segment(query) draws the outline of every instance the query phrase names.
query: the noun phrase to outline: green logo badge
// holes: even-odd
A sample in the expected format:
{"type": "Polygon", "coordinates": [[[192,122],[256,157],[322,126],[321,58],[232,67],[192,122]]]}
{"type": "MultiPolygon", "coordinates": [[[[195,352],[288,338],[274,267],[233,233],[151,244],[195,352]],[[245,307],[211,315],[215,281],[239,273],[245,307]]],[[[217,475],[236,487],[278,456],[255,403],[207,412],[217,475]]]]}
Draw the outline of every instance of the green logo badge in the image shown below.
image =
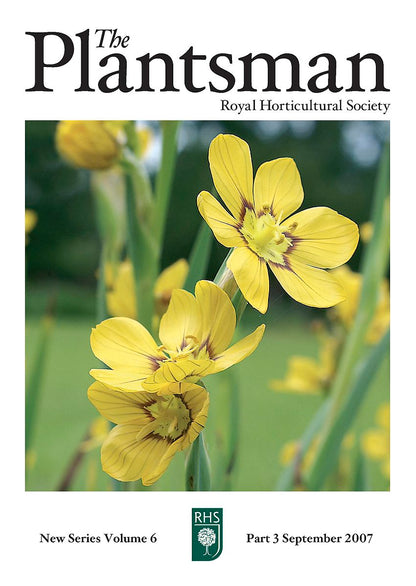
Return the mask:
{"type": "Polygon", "coordinates": [[[192,508],[192,561],[211,561],[217,558],[221,555],[223,547],[223,532],[222,528],[223,518],[223,512],[222,508],[210,508],[198,509],[192,508]]]}

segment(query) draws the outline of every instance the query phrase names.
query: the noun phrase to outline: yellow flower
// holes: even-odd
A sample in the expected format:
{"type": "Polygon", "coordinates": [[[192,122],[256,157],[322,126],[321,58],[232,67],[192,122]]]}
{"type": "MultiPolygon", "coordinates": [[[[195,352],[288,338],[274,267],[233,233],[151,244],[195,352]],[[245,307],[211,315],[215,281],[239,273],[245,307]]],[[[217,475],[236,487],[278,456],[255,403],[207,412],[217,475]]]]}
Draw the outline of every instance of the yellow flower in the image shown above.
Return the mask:
{"type": "Polygon", "coordinates": [[[150,485],[157,481],[166,470],[176,452],[183,450],[193,442],[204,428],[207,417],[209,402],[209,394],[200,386],[189,383],[176,383],[171,395],[162,397],[145,392],[124,393],[110,388],[100,382],[94,382],[88,390],[89,399],[102,415],[117,425],[113,428],[102,446],[101,455],[103,470],[116,479],[122,481],[134,481],[141,478],[144,485],[150,485]]]}
{"type": "MultiPolygon", "coordinates": [[[[350,329],[354,322],[357,311],[361,293],[362,281],[362,274],[351,271],[349,267],[346,265],[332,271],[333,275],[343,288],[345,292],[345,300],[330,310],[332,317],[342,323],[346,329],[350,329]]],[[[375,314],[366,335],[366,341],[370,344],[375,344],[380,340],[388,328],[390,320],[390,299],[388,281],[385,279],[381,284],[378,296],[378,301],[375,314]]]]}
{"type": "Polygon", "coordinates": [[[25,211],[25,244],[27,245],[29,241],[29,239],[28,234],[32,231],[35,226],[37,222],[37,214],[33,210],[27,209],[25,211]]]}
{"type": "Polygon", "coordinates": [[[327,207],[318,207],[304,210],[288,218],[303,202],[303,191],[299,174],[294,161],[289,158],[282,158],[263,163],[258,170],[253,183],[253,172],[249,147],[246,142],[233,135],[218,135],[211,143],[209,151],[209,161],[214,184],[230,213],[226,211],[210,193],[203,191],[198,196],[199,211],[211,228],[218,241],[225,246],[234,249],[227,264],[244,296],[249,303],[263,313],[267,310],[269,287],[267,264],[286,292],[299,302],[314,307],[331,307],[344,299],[340,286],[330,274],[323,269],[336,267],[344,263],[351,257],[358,243],[358,229],[355,223],[327,207]]]}
{"type": "Polygon", "coordinates": [[[140,158],[144,158],[148,154],[153,138],[153,133],[150,127],[146,126],[137,128],[137,134],[140,146],[140,158]]]}
{"type": "Polygon", "coordinates": [[[121,151],[121,145],[123,141],[123,137],[122,128],[125,121],[101,121],[91,120],[87,121],[65,120],[58,123],[56,130],[56,143],[57,149],[61,156],[70,163],[76,166],[92,170],[100,170],[107,169],[117,162],[121,151]]]}
{"type": "Polygon", "coordinates": [[[33,210],[27,209],[25,211],[25,233],[26,235],[30,233],[33,229],[35,226],[37,222],[37,214],[33,210]]]}
{"type": "Polygon", "coordinates": [[[336,362],[336,356],[338,345],[337,340],[329,336],[325,336],[320,352],[319,361],[308,357],[300,356],[294,356],[290,358],[288,366],[288,372],[284,380],[270,380],[270,388],[277,391],[297,393],[318,394],[327,389],[332,381],[335,372],[336,362]]]}
{"type": "MultiPolygon", "coordinates": [[[[316,436],[311,442],[303,457],[301,457],[300,448],[301,450],[301,442],[294,440],[292,440],[284,444],[280,451],[279,458],[280,462],[283,466],[287,466],[295,460],[298,467],[298,477],[304,475],[310,467],[316,455],[316,453],[319,443],[319,436],[316,436]]],[[[350,452],[354,445],[355,441],[355,437],[353,433],[349,431],[344,437],[341,444],[341,449],[338,463],[340,472],[342,472],[345,477],[350,470],[350,452]]]]}
{"type": "MultiPolygon", "coordinates": [[[[107,294],[107,305],[109,314],[113,316],[124,317],[137,318],[134,277],[132,262],[128,259],[120,263],[116,272],[111,264],[106,266],[106,283],[110,290],[107,294]]],[[[155,311],[158,316],[162,315],[166,312],[172,293],[174,289],[183,287],[188,273],[189,267],[186,259],[180,259],[163,270],[156,281],[154,290],[155,306],[155,311]]]]}
{"type": "Polygon", "coordinates": [[[236,328],[236,318],[235,311],[227,294],[211,281],[198,281],[195,290],[195,297],[190,293],[181,289],[174,289],[167,312],[160,321],[159,335],[162,345],[158,346],[150,334],[140,323],[128,318],[116,317],[104,321],[91,331],[91,346],[94,354],[111,369],[93,369],[90,373],[95,379],[123,391],[136,391],[143,390],[163,394],[172,393],[171,383],[185,381],[196,382],[203,376],[219,372],[241,361],[255,350],[263,335],[265,326],[261,325],[255,331],[232,346],[228,348],[236,328]]]}
{"type": "Polygon", "coordinates": [[[280,463],[284,466],[289,465],[297,455],[299,452],[300,446],[299,442],[295,440],[290,441],[285,443],[280,451],[279,457],[280,463]]]}
{"type": "Polygon", "coordinates": [[[89,430],[88,438],[81,443],[80,450],[83,452],[88,452],[100,446],[106,438],[107,434],[108,434],[110,429],[108,421],[102,417],[97,417],[91,424],[89,430]]]}
{"type": "Polygon", "coordinates": [[[135,291],[133,268],[132,264],[130,260],[124,260],[115,271],[113,265],[106,265],[106,281],[107,285],[110,289],[107,293],[106,297],[107,303],[107,308],[110,315],[115,316],[129,317],[135,319],[137,318],[135,291]]]}
{"type": "Polygon", "coordinates": [[[381,470],[384,476],[389,478],[390,474],[390,405],[386,403],[380,406],[376,414],[376,423],[379,424],[377,428],[370,429],[363,434],[361,441],[362,448],[364,453],[369,459],[380,462],[381,470]]]}
{"type": "Polygon", "coordinates": [[[367,244],[371,239],[373,234],[374,229],[373,222],[372,224],[371,220],[360,225],[360,237],[363,242],[367,244]]]}
{"type": "Polygon", "coordinates": [[[185,283],[189,270],[188,262],[184,259],[180,259],[162,271],[156,281],[154,291],[156,315],[162,316],[166,312],[174,289],[178,288],[178,289],[182,288],[185,283]]]}

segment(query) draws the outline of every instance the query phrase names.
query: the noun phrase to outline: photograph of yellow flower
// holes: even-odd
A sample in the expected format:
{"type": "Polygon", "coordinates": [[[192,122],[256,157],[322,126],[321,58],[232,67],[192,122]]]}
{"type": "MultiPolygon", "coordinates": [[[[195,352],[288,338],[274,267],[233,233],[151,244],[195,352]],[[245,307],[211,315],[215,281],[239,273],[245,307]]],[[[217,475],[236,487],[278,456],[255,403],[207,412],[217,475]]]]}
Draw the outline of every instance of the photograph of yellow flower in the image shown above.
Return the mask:
{"type": "Polygon", "coordinates": [[[26,201],[25,224],[26,276],[26,490],[50,491],[182,491],[389,491],[390,459],[389,378],[389,124],[381,121],[27,121],[26,126],[26,201]]]}

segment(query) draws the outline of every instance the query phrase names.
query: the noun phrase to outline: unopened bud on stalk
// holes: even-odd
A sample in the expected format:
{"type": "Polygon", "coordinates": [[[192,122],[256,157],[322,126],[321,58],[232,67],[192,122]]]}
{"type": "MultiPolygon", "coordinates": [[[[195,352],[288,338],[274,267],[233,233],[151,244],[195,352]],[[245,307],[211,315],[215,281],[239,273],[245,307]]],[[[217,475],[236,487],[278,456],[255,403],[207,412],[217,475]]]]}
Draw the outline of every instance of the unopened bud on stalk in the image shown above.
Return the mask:
{"type": "Polygon", "coordinates": [[[107,169],[116,163],[120,155],[122,146],[125,140],[123,131],[124,121],[73,121],[69,120],[59,122],[56,131],[56,143],[57,149],[61,156],[70,163],[76,166],[92,170],[102,170],[107,169]]]}

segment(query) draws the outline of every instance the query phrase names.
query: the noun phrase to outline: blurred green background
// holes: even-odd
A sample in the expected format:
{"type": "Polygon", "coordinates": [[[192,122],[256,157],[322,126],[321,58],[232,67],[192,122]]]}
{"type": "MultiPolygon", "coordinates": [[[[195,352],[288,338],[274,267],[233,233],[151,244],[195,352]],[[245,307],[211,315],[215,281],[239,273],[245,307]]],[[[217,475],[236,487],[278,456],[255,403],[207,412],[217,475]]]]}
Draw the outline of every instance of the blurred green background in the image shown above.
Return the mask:
{"type": "MultiPolygon", "coordinates": [[[[26,323],[26,350],[28,371],[34,367],[35,353],[40,333],[40,321],[52,296],[55,300],[55,323],[51,336],[34,437],[35,464],[27,472],[27,490],[55,490],[79,444],[97,413],[87,400],[86,391],[92,381],[87,372],[98,364],[89,347],[89,333],[95,322],[95,292],[99,250],[88,172],[71,168],[57,156],[54,145],[55,121],[29,121],[26,125],[26,207],[37,211],[38,221],[27,246],[26,323]]],[[[212,184],[207,158],[209,143],[220,132],[235,134],[249,142],[255,169],[264,161],[283,156],[294,157],[300,172],[305,194],[303,209],[319,205],[329,206],[360,224],[369,219],[375,176],[382,145],[389,133],[389,123],[375,121],[211,122],[183,122],[180,129],[179,150],[167,227],[162,265],[167,266],[179,258],[188,256],[201,221],[196,205],[196,195],[203,189],[211,190],[212,184]]],[[[272,278],[270,307],[265,317],[248,307],[239,334],[243,335],[260,323],[268,325],[263,342],[252,357],[232,369],[240,379],[241,417],[239,450],[232,486],[232,490],[273,490],[282,468],[278,454],[284,444],[299,437],[322,401],[321,397],[275,393],[267,388],[270,378],[284,378],[288,358],[294,354],[317,357],[318,349],[310,326],[311,320],[321,317],[323,312],[299,305],[283,293],[276,280],[272,278]]],[[[213,468],[214,481],[224,433],[220,374],[206,380],[211,396],[211,408],[207,429],[207,440],[213,468]]],[[[373,427],[376,407],[388,399],[388,363],[382,365],[355,425],[356,442],[363,430],[373,427]]],[[[85,490],[88,474],[97,473],[93,485],[97,489],[111,488],[111,479],[99,469],[99,452],[98,448],[87,454],[72,486],[76,490],[85,490]]],[[[184,454],[178,454],[164,476],[154,487],[158,490],[184,490],[184,454]]],[[[152,146],[145,162],[153,181],[160,157],[160,136],[158,124],[150,122],[154,135],[152,146]]],[[[371,489],[384,490],[389,487],[377,464],[369,464],[371,489]]],[[[208,278],[214,276],[226,253],[225,249],[215,241],[211,257],[208,278]]],[[[361,244],[349,265],[358,270],[361,250],[361,244]]]]}

